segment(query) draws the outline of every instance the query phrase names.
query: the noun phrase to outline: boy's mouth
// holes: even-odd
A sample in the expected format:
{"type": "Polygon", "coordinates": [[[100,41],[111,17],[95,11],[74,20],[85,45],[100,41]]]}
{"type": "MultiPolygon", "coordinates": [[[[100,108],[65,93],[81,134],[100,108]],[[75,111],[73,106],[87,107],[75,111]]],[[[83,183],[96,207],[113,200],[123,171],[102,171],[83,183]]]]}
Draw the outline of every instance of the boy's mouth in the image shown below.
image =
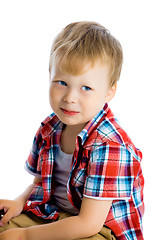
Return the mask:
{"type": "Polygon", "coordinates": [[[72,116],[77,114],[80,113],[76,111],[72,111],[61,108],[62,112],[67,115],[71,115],[72,116]]]}

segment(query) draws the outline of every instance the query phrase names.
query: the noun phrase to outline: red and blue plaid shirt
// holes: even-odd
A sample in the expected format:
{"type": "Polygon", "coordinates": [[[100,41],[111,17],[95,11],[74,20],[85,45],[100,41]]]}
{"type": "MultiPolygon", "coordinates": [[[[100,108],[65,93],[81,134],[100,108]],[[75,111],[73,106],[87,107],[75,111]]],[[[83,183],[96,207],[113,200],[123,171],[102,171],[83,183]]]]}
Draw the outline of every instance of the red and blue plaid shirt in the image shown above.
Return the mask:
{"type": "MultiPolygon", "coordinates": [[[[106,103],[102,110],[90,121],[77,137],[76,142],[76,146],[73,157],[70,175],[67,188],[68,193],[68,197],[73,206],[80,209],[83,196],[99,199],[113,200],[110,210],[104,225],[110,228],[115,234],[118,240],[135,239],[143,240],[142,227],[142,216],[144,211],[143,194],[144,179],[142,174],[141,165],[142,154],[134,145],[126,133],[121,127],[106,103]]],[[[37,183],[24,207],[24,211],[31,211],[38,216],[47,219],[57,219],[60,211],[54,204],[52,196],[56,187],[53,176],[53,167],[60,140],[63,124],[54,113],[43,122],[36,134],[30,154],[26,164],[27,170],[34,175],[42,178],[42,182],[37,183]]]]}

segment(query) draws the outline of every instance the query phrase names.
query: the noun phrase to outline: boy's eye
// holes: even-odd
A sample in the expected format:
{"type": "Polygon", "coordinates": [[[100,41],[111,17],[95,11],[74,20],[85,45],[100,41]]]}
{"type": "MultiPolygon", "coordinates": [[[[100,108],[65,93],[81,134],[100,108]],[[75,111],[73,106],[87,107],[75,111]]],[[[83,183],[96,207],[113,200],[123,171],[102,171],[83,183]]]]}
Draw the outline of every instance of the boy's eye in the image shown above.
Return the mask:
{"type": "Polygon", "coordinates": [[[83,86],[82,89],[86,91],[92,90],[91,89],[91,88],[87,86],[83,86]]]}
{"type": "Polygon", "coordinates": [[[59,84],[63,86],[67,86],[67,84],[63,81],[58,81],[59,84]]]}

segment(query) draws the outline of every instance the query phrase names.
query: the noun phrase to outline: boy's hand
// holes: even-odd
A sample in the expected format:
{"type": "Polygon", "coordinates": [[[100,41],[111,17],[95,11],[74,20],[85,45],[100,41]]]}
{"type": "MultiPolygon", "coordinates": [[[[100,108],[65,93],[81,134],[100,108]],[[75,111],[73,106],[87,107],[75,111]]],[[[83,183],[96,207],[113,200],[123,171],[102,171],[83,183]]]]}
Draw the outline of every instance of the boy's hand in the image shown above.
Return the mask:
{"type": "Polygon", "coordinates": [[[11,229],[4,232],[0,234],[0,240],[27,240],[26,231],[25,229],[21,228],[22,229],[18,228],[14,228],[16,229],[11,229]]]}
{"type": "Polygon", "coordinates": [[[4,226],[8,221],[14,217],[18,216],[22,211],[23,209],[23,205],[20,201],[16,200],[0,200],[0,210],[4,210],[4,215],[0,221],[0,226],[4,226]]]}

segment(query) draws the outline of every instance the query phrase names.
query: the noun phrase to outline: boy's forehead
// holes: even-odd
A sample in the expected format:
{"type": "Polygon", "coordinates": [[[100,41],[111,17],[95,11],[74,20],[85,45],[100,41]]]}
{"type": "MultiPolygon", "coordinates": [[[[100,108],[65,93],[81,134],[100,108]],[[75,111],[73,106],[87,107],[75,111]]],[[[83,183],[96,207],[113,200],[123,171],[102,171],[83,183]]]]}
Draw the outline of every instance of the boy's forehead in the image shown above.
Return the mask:
{"type": "Polygon", "coordinates": [[[89,68],[91,68],[91,64],[87,64],[83,66],[79,67],[79,71],[76,73],[72,72],[70,68],[67,68],[57,64],[55,64],[52,69],[52,73],[53,72],[57,74],[63,74],[61,73],[73,75],[75,76],[80,75],[88,71],[89,68]]]}
{"type": "Polygon", "coordinates": [[[79,65],[79,71],[75,72],[71,70],[73,69],[67,68],[65,67],[67,66],[63,66],[63,64],[54,63],[52,66],[51,71],[51,75],[60,74],[67,74],[71,75],[76,76],[84,74],[90,70],[93,69],[97,68],[95,69],[98,69],[105,68],[108,73],[109,71],[109,64],[105,64],[103,63],[99,60],[95,61],[86,61],[82,63],[84,64],[79,65]]]}

